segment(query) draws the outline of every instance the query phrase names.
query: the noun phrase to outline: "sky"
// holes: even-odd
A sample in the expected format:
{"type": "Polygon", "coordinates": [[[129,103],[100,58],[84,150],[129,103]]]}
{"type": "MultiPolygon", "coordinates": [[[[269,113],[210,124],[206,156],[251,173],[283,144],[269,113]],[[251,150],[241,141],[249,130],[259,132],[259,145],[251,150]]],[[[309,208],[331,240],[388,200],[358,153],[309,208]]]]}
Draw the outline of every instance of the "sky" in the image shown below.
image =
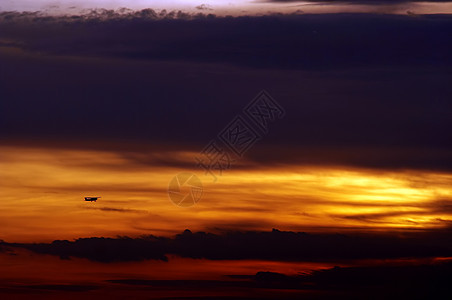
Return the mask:
{"type": "Polygon", "coordinates": [[[94,9],[117,10],[123,8],[138,10],[149,8],[160,10],[173,10],[194,13],[207,13],[219,15],[261,15],[279,13],[316,13],[365,12],[399,14],[413,13],[418,14],[452,13],[452,4],[448,1],[439,0],[427,1],[385,0],[380,1],[364,0],[339,1],[333,0],[326,1],[268,0],[209,0],[203,1],[191,0],[89,0],[1,0],[0,5],[0,11],[39,11],[43,13],[55,15],[78,14],[94,9]]]}
{"type": "Polygon", "coordinates": [[[444,1],[161,1],[0,1],[0,271],[0,295],[9,299],[104,299],[301,299],[395,298],[438,298],[451,291],[447,280],[452,274],[452,85],[452,16],[452,2],[444,1]],[[96,202],[85,201],[84,197],[101,197],[96,202]]]}

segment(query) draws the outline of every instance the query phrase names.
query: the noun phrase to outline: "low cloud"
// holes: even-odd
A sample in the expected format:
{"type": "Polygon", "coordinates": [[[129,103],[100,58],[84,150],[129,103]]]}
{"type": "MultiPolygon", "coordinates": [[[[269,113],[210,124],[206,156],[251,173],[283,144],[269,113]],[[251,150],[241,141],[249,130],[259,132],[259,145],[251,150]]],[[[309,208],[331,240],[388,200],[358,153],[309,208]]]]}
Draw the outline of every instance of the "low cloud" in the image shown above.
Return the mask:
{"type": "Polygon", "coordinates": [[[416,233],[406,233],[402,235],[366,234],[312,234],[301,232],[285,232],[274,229],[270,232],[228,232],[220,234],[201,232],[193,233],[188,230],[171,238],[149,236],[137,238],[122,237],[118,238],[82,238],[74,241],[60,240],[49,243],[32,244],[6,243],[2,244],[12,247],[24,248],[37,253],[55,255],[65,259],[72,257],[84,258],[105,263],[125,261],[139,261],[152,259],[166,261],[169,254],[177,255],[183,257],[216,260],[256,259],[261,260],[288,261],[327,261],[373,259],[417,258],[442,257],[448,257],[452,252],[452,241],[449,229],[416,233]]]}
{"type": "Polygon", "coordinates": [[[47,254],[59,256],[62,259],[70,259],[70,257],[86,258],[90,260],[107,263],[111,262],[132,261],[139,261],[153,259],[167,261],[164,251],[161,247],[162,241],[157,238],[151,236],[146,238],[140,238],[134,239],[125,237],[121,238],[82,238],[72,242],[65,240],[57,240],[49,244],[42,243],[40,244],[6,244],[15,247],[24,248],[39,254],[47,254]]]}
{"type": "Polygon", "coordinates": [[[95,290],[101,287],[93,285],[78,285],[74,284],[62,285],[58,285],[54,284],[56,285],[22,285],[18,287],[23,288],[25,288],[34,290],[51,291],[56,291],[75,292],[84,292],[94,290],[95,290]]]}

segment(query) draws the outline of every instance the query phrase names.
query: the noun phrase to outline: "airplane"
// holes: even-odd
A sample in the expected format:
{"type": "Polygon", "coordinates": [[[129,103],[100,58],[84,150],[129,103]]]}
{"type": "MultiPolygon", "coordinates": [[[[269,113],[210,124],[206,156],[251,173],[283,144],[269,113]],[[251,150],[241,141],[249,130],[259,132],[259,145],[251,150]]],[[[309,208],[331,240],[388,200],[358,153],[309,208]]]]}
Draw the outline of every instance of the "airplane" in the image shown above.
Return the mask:
{"type": "Polygon", "coordinates": [[[93,202],[94,201],[95,202],[100,198],[102,197],[84,197],[85,201],[88,201],[93,202]]]}

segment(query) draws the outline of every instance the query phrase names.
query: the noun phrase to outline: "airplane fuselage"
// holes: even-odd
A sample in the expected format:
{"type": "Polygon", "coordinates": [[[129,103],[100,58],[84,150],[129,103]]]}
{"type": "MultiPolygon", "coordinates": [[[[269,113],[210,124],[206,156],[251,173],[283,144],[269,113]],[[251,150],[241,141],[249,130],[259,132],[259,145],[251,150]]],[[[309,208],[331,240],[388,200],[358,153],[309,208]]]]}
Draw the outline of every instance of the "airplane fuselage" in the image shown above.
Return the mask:
{"type": "Polygon", "coordinates": [[[96,202],[100,197],[85,197],[85,201],[94,202],[92,201],[96,202]]]}

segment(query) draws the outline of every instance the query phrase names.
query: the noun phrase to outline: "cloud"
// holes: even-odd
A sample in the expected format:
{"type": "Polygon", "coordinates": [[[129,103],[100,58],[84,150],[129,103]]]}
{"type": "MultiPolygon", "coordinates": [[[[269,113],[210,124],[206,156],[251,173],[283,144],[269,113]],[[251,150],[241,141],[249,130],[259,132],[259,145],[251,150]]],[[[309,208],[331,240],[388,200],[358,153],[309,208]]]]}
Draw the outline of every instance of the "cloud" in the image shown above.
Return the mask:
{"type": "Polygon", "coordinates": [[[164,254],[163,249],[161,249],[159,239],[149,236],[150,237],[133,239],[125,237],[123,238],[87,238],[77,239],[76,241],[58,240],[48,244],[43,243],[39,244],[10,244],[11,246],[23,248],[27,249],[36,253],[55,255],[63,259],[68,259],[72,257],[86,258],[90,260],[107,263],[111,262],[132,261],[139,261],[151,259],[166,261],[167,257],[164,254]]]}
{"type": "Polygon", "coordinates": [[[162,60],[178,60],[194,62],[218,62],[258,68],[308,69],[326,69],[342,67],[360,67],[374,65],[449,65],[452,61],[451,54],[451,44],[446,38],[445,33],[452,23],[451,18],[446,16],[413,18],[405,16],[381,16],[369,14],[344,15],[276,16],[223,18],[200,14],[188,15],[178,12],[158,13],[149,9],[130,13],[122,13],[106,10],[97,10],[85,15],[56,17],[42,16],[37,13],[0,13],[0,22],[3,28],[0,38],[13,39],[22,44],[24,50],[52,55],[116,57],[120,58],[157,61],[162,60]],[[396,26],[402,21],[405,26],[396,26]]]}
{"type": "MultiPolygon", "coordinates": [[[[194,162],[176,155],[185,151],[198,152],[225,127],[260,90],[267,89],[287,111],[286,116],[271,126],[270,132],[249,151],[241,167],[263,167],[280,164],[307,165],[347,165],[370,168],[452,170],[451,133],[443,128],[452,127],[450,75],[449,67],[452,62],[452,43],[447,34],[452,28],[452,17],[444,15],[411,17],[405,16],[363,14],[293,15],[226,18],[203,15],[178,16],[178,12],[157,13],[151,10],[124,12],[101,10],[78,16],[49,17],[36,13],[0,12],[0,55],[3,61],[0,73],[0,87],[4,100],[0,104],[0,135],[3,139],[20,140],[51,147],[64,147],[66,142],[74,147],[119,149],[123,157],[138,166],[192,167],[194,162]],[[144,154],[148,144],[157,145],[172,155],[144,154]]],[[[109,168],[106,164],[94,163],[98,167],[109,168]]]]}
{"type": "Polygon", "coordinates": [[[257,287],[271,288],[327,290],[331,292],[327,295],[316,295],[321,299],[330,299],[333,293],[335,299],[349,299],[352,297],[363,298],[367,298],[371,295],[378,298],[393,299],[397,299],[401,293],[406,297],[422,298],[427,297],[440,297],[445,293],[450,292],[450,286],[447,280],[452,273],[452,265],[449,261],[444,263],[417,264],[415,265],[393,265],[387,264],[376,266],[344,267],[336,267],[329,269],[315,271],[310,274],[294,276],[288,276],[283,274],[271,272],[260,272],[248,278],[257,283],[257,287]]]}
{"type": "Polygon", "coordinates": [[[153,299],[168,299],[168,294],[172,295],[171,299],[298,299],[368,299],[373,297],[380,299],[400,299],[401,296],[412,299],[440,298],[451,293],[450,278],[452,274],[452,264],[448,262],[425,262],[402,264],[386,263],[376,266],[344,267],[337,267],[295,275],[289,275],[263,270],[251,275],[227,275],[219,279],[207,279],[203,280],[187,278],[182,280],[173,279],[165,280],[152,280],[124,274],[115,274],[115,279],[109,279],[89,285],[77,284],[39,284],[33,285],[16,283],[2,288],[2,293],[7,295],[28,294],[34,293],[38,297],[43,297],[42,293],[50,293],[61,298],[70,296],[69,292],[76,292],[73,297],[90,296],[90,290],[101,289],[102,294],[96,295],[97,299],[103,299],[102,295],[115,293],[115,297],[128,297],[133,290],[136,299],[151,294],[153,299]]]}
{"type": "Polygon", "coordinates": [[[421,2],[434,3],[447,3],[451,0],[308,0],[304,1],[296,0],[262,0],[258,2],[271,3],[298,3],[296,2],[321,3],[322,5],[331,4],[353,4],[376,5],[386,5],[390,4],[411,3],[421,2]]]}
{"type": "Polygon", "coordinates": [[[371,267],[336,268],[320,271],[316,271],[310,276],[306,276],[306,280],[315,286],[325,288],[330,288],[345,291],[348,295],[357,293],[359,295],[371,294],[377,297],[381,297],[393,299],[396,294],[410,295],[415,298],[433,297],[437,297],[450,290],[447,279],[451,274],[452,270],[452,265],[449,261],[448,263],[439,263],[415,265],[405,265],[393,266],[387,265],[371,267]]]}
{"type": "Polygon", "coordinates": [[[198,6],[196,6],[196,9],[201,10],[214,10],[209,6],[211,5],[206,4],[202,4],[198,6]]]}
{"type": "MultiPolygon", "coordinates": [[[[370,223],[387,223],[386,218],[398,218],[399,222],[406,222],[417,223],[410,219],[425,216],[431,216],[437,214],[447,215],[452,213],[452,200],[441,199],[418,204],[406,205],[409,209],[398,210],[394,210],[376,213],[370,213],[345,215],[337,214],[331,216],[338,218],[357,220],[370,223]]],[[[448,224],[452,221],[449,220],[435,219],[430,222],[437,225],[439,221],[448,224]]]]}
{"type": "Polygon", "coordinates": [[[75,292],[84,292],[98,289],[99,287],[100,286],[88,285],[78,285],[74,284],[66,285],[46,285],[42,284],[44,285],[23,285],[19,287],[24,288],[26,288],[36,290],[58,291],[75,292]]]}
{"type": "MultiPolygon", "coordinates": [[[[135,289],[176,287],[180,289],[199,290],[221,290],[225,288],[231,290],[240,289],[241,293],[247,290],[253,291],[246,299],[269,299],[275,296],[269,292],[276,293],[281,298],[281,290],[285,290],[284,299],[298,299],[302,298],[313,299],[367,299],[371,297],[389,299],[399,299],[401,295],[407,298],[440,298],[452,291],[448,280],[452,273],[452,264],[448,262],[436,262],[427,263],[394,265],[388,263],[377,266],[343,267],[336,267],[312,272],[307,274],[293,275],[264,271],[260,271],[252,275],[228,275],[228,280],[159,280],[137,279],[121,279],[107,280],[108,283],[130,286],[135,289]],[[265,289],[265,298],[258,290],[265,289]]],[[[222,299],[237,299],[237,297],[231,297],[223,296],[222,299]]]]}
{"type": "Polygon", "coordinates": [[[67,22],[96,21],[119,20],[135,20],[139,19],[144,20],[180,19],[190,19],[201,18],[208,15],[198,13],[194,14],[175,10],[168,11],[164,9],[159,11],[149,8],[138,10],[133,10],[126,8],[112,9],[97,8],[93,9],[88,9],[78,14],[54,16],[43,11],[25,11],[21,12],[17,11],[4,11],[0,12],[0,21],[5,22],[27,22],[40,23],[49,22],[54,23],[67,22]]]}
{"type": "Polygon", "coordinates": [[[250,259],[284,261],[326,261],[374,259],[449,257],[452,250],[452,243],[449,230],[443,230],[415,233],[407,233],[401,236],[369,233],[365,235],[325,234],[310,234],[302,232],[285,232],[274,229],[270,232],[227,232],[219,234],[200,232],[193,233],[188,230],[171,238],[167,238],[151,236],[136,238],[84,238],[73,241],[61,240],[50,243],[33,244],[3,243],[12,247],[24,248],[37,253],[55,255],[66,259],[72,257],[86,258],[90,260],[102,262],[139,261],[153,259],[167,261],[166,255],[172,254],[190,258],[201,258],[213,260],[231,260],[250,259]]]}

